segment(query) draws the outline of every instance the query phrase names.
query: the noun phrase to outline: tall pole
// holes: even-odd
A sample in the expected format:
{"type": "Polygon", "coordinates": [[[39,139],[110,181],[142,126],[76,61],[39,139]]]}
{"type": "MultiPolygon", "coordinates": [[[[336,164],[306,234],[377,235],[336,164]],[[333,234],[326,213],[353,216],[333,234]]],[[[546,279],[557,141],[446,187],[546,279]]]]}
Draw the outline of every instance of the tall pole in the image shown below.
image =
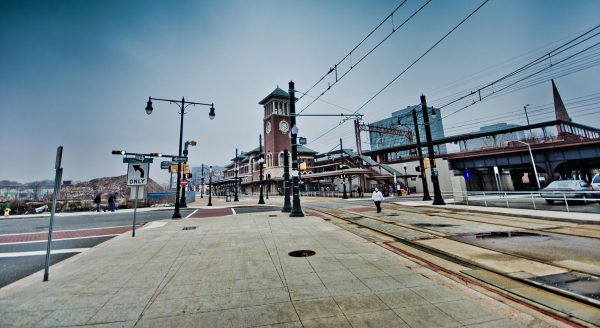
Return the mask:
{"type": "Polygon", "coordinates": [[[530,105],[525,105],[524,108],[526,118],[527,122],[527,125],[530,125],[530,123],[527,111],[527,106],[528,106],[530,105]]]}
{"type": "Polygon", "coordinates": [[[56,203],[59,196],[61,186],[62,178],[62,174],[63,170],[61,166],[62,158],[63,146],[60,146],[57,148],[57,152],[55,166],[56,173],[55,171],[54,191],[52,201],[51,215],[50,217],[48,235],[47,247],[45,259],[45,269],[44,274],[43,281],[48,281],[49,275],[50,255],[51,251],[53,228],[53,224],[56,208],[56,203]]]}
{"type": "MultiPolygon", "coordinates": [[[[174,213],[172,217],[174,219],[181,219],[180,208],[180,196],[181,188],[180,184],[181,180],[182,162],[178,162],[177,169],[177,181],[176,190],[175,205],[175,209],[174,213]]],[[[178,156],[181,157],[182,155],[183,130],[184,115],[185,109],[185,100],[182,96],[181,106],[180,121],[180,126],[179,147],[178,156]]]]}
{"type": "Polygon", "coordinates": [[[202,162],[201,171],[201,185],[202,189],[200,193],[201,194],[201,198],[203,198],[204,190],[204,185],[205,181],[204,174],[204,165],[202,162]]]}
{"type": "Polygon", "coordinates": [[[303,217],[304,215],[301,208],[299,190],[299,174],[298,165],[297,142],[297,131],[295,111],[295,95],[294,82],[290,80],[289,85],[289,89],[288,91],[290,99],[290,117],[292,129],[291,134],[292,158],[292,192],[293,196],[292,205],[292,209],[289,217],[303,217]]]}
{"type": "Polygon", "coordinates": [[[209,200],[207,206],[212,206],[212,164],[209,168],[209,200]]]}
{"type": "Polygon", "coordinates": [[[263,167],[264,161],[262,147],[262,134],[259,134],[259,166],[260,164],[259,173],[259,199],[258,204],[265,204],[263,193],[263,167]]]}
{"type": "Polygon", "coordinates": [[[265,198],[268,199],[269,199],[269,195],[270,183],[270,174],[267,174],[266,177],[265,182],[266,186],[265,193],[265,198]]]}
{"type": "Polygon", "coordinates": [[[421,106],[422,110],[427,142],[428,154],[430,165],[431,178],[434,190],[434,196],[433,205],[445,205],[441,192],[440,188],[439,183],[438,171],[436,167],[435,157],[432,140],[430,124],[427,108],[426,99],[424,95],[421,95],[421,106]]]}
{"type": "Polygon", "coordinates": [[[284,149],[284,180],[283,184],[284,196],[284,204],[282,210],[282,212],[287,213],[291,212],[292,208],[291,202],[290,199],[290,190],[289,167],[289,153],[287,149],[284,149]]]}
{"type": "Polygon", "coordinates": [[[343,189],[343,194],[342,198],[344,199],[348,199],[346,188],[346,184],[344,168],[344,161],[343,142],[341,137],[340,140],[340,144],[341,164],[342,173],[343,189]]]}
{"type": "Polygon", "coordinates": [[[238,149],[236,148],[235,167],[235,188],[234,201],[239,201],[238,194],[238,172],[239,168],[238,159],[238,149]]]}
{"type": "MultiPolygon", "coordinates": [[[[186,187],[181,186],[181,192],[180,207],[185,208],[187,207],[187,203],[185,193],[186,195],[186,187]]],[[[188,142],[186,141],[183,152],[184,157],[187,157],[188,153],[188,142]]],[[[184,162],[184,167],[185,169],[185,164],[187,164],[187,162],[184,162]]],[[[185,172],[183,172],[181,173],[185,174],[185,172]]]]}
{"type": "Polygon", "coordinates": [[[420,140],[418,123],[416,111],[414,108],[412,112],[415,134],[417,145],[417,152],[419,160],[419,170],[421,174],[421,179],[423,187],[423,196],[422,200],[427,201],[431,200],[429,192],[426,174],[425,170],[421,144],[420,140]]]}

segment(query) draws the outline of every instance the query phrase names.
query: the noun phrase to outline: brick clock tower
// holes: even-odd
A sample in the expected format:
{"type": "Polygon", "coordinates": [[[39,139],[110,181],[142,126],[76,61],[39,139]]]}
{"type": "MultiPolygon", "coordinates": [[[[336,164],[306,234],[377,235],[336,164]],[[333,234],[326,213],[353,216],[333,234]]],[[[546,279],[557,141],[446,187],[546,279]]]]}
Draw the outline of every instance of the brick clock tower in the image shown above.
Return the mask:
{"type": "Polygon", "coordinates": [[[263,122],[264,148],[264,156],[267,169],[272,176],[279,176],[281,169],[274,171],[274,167],[283,168],[283,150],[286,149],[291,152],[291,143],[289,135],[292,127],[290,125],[290,117],[289,94],[278,87],[272,92],[258,103],[263,106],[264,111],[263,122]]]}

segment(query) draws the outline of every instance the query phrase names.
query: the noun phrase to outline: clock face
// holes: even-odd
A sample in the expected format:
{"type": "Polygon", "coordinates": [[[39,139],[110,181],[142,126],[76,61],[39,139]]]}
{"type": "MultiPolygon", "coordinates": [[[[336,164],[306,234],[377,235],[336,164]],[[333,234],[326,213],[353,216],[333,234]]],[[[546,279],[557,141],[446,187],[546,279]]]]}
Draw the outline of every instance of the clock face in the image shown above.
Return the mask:
{"type": "Polygon", "coordinates": [[[289,125],[286,120],[281,120],[279,124],[279,128],[281,132],[286,133],[289,131],[289,125]]]}
{"type": "Polygon", "coordinates": [[[267,134],[269,134],[270,133],[272,128],[271,123],[272,122],[267,122],[266,125],[265,129],[267,134]]]}

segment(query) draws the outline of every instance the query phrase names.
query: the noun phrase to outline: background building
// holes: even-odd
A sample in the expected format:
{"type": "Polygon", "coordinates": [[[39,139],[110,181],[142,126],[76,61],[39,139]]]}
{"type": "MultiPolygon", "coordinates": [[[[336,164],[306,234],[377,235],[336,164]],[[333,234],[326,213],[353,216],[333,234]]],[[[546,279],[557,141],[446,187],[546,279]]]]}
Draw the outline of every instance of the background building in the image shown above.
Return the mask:
{"type": "MultiPolygon", "coordinates": [[[[371,150],[374,150],[412,143],[416,141],[416,134],[414,130],[414,123],[412,114],[412,110],[416,109],[420,140],[423,144],[423,153],[427,154],[425,130],[423,123],[423,119],[421,105],[408,106],[404,109],[393,112],[390,118],[383,119],[370,124],[382,127],[407,131],[413,138],[408,138],[407,136],[390,134],[370,131],[369,134],[371,150]]],[[[441,111],[438,109],[435,110],[436,115],[433,115],[433,107],[428,107],[429,119],[431,128],[432,140],[445,137],[441,111]]],[[[413,155],[409,151],[399,152],[394,154],[395,158],[388,158],[389,161],[409,157],[413,155]]],[[[434,147],[434,152],[439,153],[446,153],[446,145],[440,145],[434,147]]]]}
{"type": "MultiPolygon", "coordinates": [[[[507,133],[499,135],[494,135],[489,137],[485,137],[474,139],[465,140],[459,143],[460,151],[465,151],[491,147],[496,147],[501,146],[507,142],[513,140],[521,140],[525,139],[525,131],[518,131],[516,132],[507,133]]],[[[481,127],[478,132],[491,132],[515,127],[519,127],[522,125],[502,123],[495,124],[481,127]]]]}

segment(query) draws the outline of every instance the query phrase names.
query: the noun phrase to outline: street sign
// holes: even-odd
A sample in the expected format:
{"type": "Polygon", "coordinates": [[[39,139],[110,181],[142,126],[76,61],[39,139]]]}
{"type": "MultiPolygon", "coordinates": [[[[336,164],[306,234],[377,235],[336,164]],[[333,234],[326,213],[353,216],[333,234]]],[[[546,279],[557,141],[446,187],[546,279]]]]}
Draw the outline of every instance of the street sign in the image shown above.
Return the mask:
{"type": "Polygon", "coordinates": [[[161,169],[169,169],[169,168],[171,164],[171,162],[169,161],[162,161],[161,164],[161,169]]]}
{"type": "Polygon", "coordinates": [[[123,159],[123,163],[153,163],[153,158],[144,158],[143,161],[139,161],[139,160],[133,157],[124,157],[123,159]]]}
{"type": "Polygon", "coordinates": [[[171,159],[175,162],[186,162],[188,161],[188,157],[184,156],[176,156],[171,159]]]}
{"type": "Polygon", "coordinates": [[[135,159],[139,161],[139,162],[143,162],[145,158],[144,155],[135,155],[135,159]]]}
{"type": "Polygon", "coordinates": [[[144,188],[143,186],[139,186],[137,187],[133,186],[131,187],[130,188],[130,199],[134,199],[135,200],[137,196],[137,199],[144,199],[144,188]],[[138,189],[137,194],[136,193],[136,189],[138,189]]]}
{"type": "Polygon", "coordinates": [[[306,145],[307,143],[307,139],[304,137],[299,137],[299,145],[306,145]]]}
{"type": "Polygon", "coordinates": [[[188,180],[184,178],[184,179],[181,180],[180,183],[181,186],[184,187],[188,185],[188,180]]]}
{"type": "Polygon", "coordinates": [[[470,171],[467,169],[465,169],[463,174],[464,176],[465,181],[470,181],[471,179],[470,171]]]}
{"type": "Polygon", "coordinates": [[[149,163],[139,163],[135,164],[133,163],[128,164],[127,185],[130,186],[142,186],[147,184],[149,177],[149,163]]]}

